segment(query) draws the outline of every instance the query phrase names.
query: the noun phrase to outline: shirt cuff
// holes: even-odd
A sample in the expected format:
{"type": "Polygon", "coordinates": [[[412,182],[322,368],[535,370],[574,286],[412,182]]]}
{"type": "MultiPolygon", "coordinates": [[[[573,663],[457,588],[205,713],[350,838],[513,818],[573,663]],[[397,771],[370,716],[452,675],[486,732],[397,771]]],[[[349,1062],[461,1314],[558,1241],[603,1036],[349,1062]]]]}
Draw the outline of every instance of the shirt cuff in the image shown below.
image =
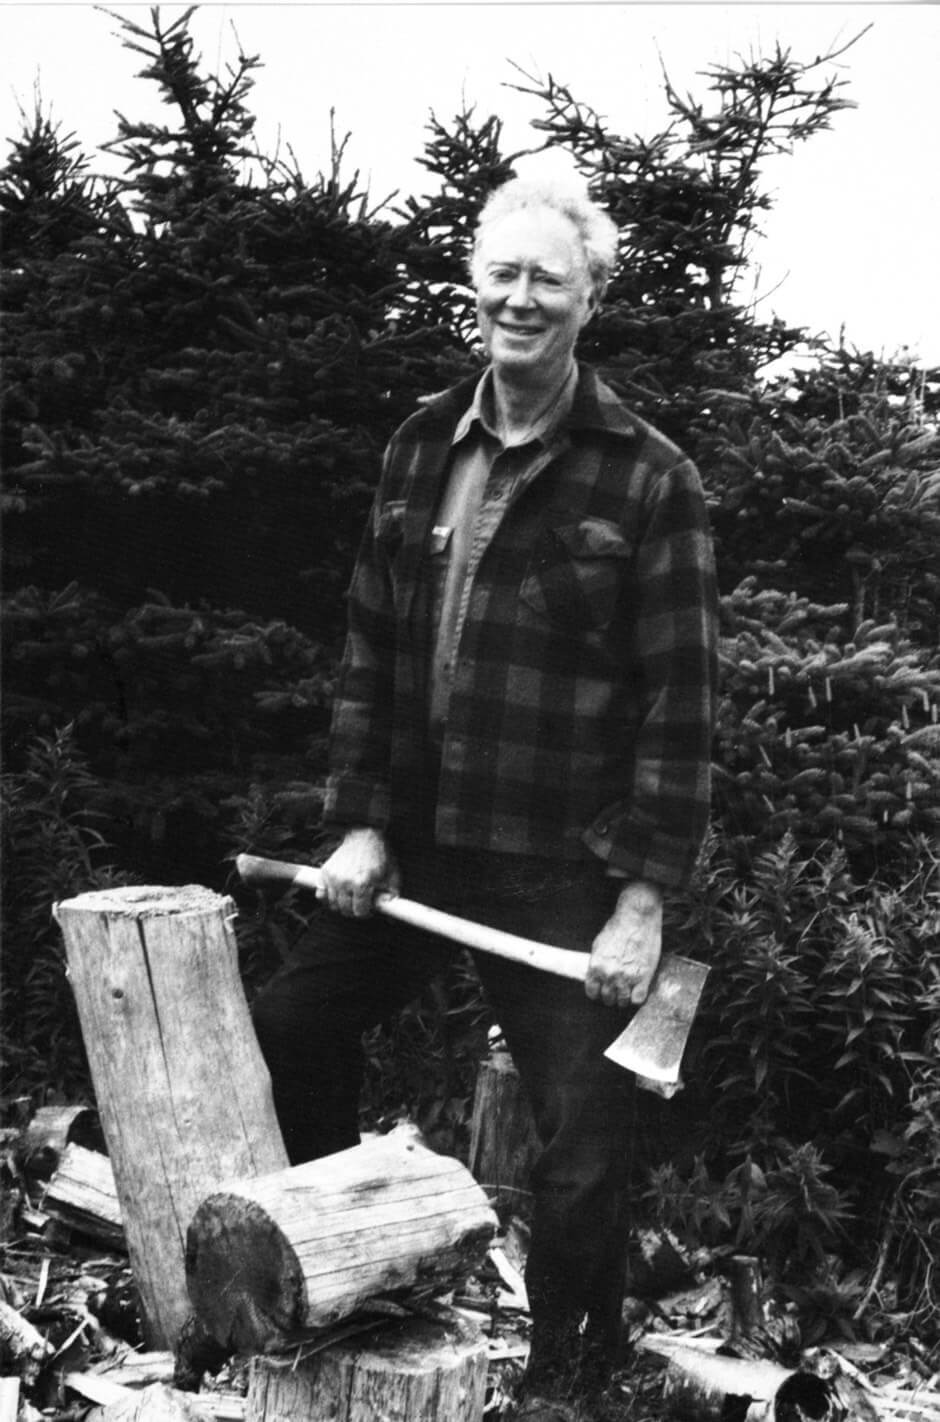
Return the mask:
{"type": "Polygon", "coordinates": [[[666,890],[684,887],[691,876],[698,853],[698,845],[690,843],[688,838],[673,836],[646,823],[634,813],[612,809],[601,814],[582,834],[582,841],[588,849],[602,860],[610,877],[653,882],[666,890]]]}

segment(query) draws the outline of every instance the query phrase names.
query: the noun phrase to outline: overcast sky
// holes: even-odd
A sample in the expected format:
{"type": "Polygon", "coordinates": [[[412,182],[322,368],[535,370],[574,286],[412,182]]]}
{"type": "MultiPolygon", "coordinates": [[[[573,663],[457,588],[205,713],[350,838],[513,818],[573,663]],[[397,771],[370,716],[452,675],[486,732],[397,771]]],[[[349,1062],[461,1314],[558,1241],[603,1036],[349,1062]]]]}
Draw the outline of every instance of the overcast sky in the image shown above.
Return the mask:
{"type": "MultiPolygon", "coordinates": [[[[510,87],[518,77],[514,63],[533,75],[552,75],[607,119],[611,131],[652,135],[665,120],[660,61],[680,91],[706,92],[700,71],[741,54],[770,53],[777,41],[803,60],[827,53],[867,30],[837,64],[845,95],[860,105],[836,116],[834,126],[767,170],[776,205],[756,253],[762,310],[835,337],[843,324],[850,343],[890,354],[907,345],[932,364],[940,365],[940,183],[938,77],[940,73],[940,6],[909,4],[777,4],[465,3],[352,3],[216,4],[202,6],[192,26],[208,68],[221,68],[242,48],[265,61],[248,104],[257,115],[260,145],[270,153],[279,139],[292,147],[308,177],[329,164],[331,108],[340,134],[350,131],[348,167],[359,168],[376,200],[396,188],[406,193],[429,190],[430,177],[416,166],[430,110],[447,120],[466,102],[503,118],[509,150],[534,141],[528,122],[540,109],[510,87]]],[[[46,108],[91,151],[114,134],[114,110],[136,119],[157,114],[156,87],[134,76],[144,61],[121,46],[117,20],[91,4],[4,3],[0,0],[0,136],[9,140],[19,129],[18,104],[31,111],[37,81],[46,108]]],[[[112,5],[111,10],[147,24],[149,6],[112,5]]],[[[182,6],[163,5],[164,20],[182,13],[182,6]]]]}

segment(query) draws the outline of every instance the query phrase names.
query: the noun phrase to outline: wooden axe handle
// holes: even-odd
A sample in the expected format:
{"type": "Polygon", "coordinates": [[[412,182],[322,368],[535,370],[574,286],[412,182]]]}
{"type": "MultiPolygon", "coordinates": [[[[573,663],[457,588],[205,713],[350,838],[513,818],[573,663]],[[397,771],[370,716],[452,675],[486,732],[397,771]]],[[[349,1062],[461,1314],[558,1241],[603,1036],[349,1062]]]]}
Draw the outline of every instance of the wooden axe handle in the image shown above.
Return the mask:
{"type": "MultiPolygon", "coordinates": [[[[450,940],[460,945],[548,972],[573,981],[584,982],[588,965],[588,954],[544,944],[461,918],[396,895],[381,893],[375,898],[375,908],[384,916],[450,940]]],[[[242,854],[235,859],[236,869],[243,882],[250,884],[279,883],[316,890],[322,886],[322,875],[317,868],[242,854]]]]}

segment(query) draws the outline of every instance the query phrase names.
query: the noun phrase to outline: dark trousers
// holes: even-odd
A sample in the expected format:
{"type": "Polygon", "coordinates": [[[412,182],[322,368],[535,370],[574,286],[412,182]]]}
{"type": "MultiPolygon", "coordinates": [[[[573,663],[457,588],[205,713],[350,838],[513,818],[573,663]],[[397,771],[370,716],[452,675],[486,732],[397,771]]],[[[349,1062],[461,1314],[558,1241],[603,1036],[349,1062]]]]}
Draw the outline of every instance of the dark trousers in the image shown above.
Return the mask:
{"type": "MultiPolygon", "coordinates": [[[[476,952],[475,965],[530,1099],[542,1148],[532,1174],[534,1210],[526,1279],[533,1319],[533,1372],[570,1364],[583,1345],[609,1359],[618,1347],[628,1225],[627,1202],[634,1077],[606,1061],[603,1051],[627,1023],[630,1014],[589,1002],[580,984],[476,952]]],[[[254,1021],[272,1079],[276,1109],[292,1164],[358,1144],[357,1114],[363,1067],[361,1033],[405,1006],[444,965],[450,947],[423,933],[380,917],[354,921],[322,909],[287,963],[269,982],[255,1003],[254,1021]]],[[[596,862],[558,863],[495,854],[432,850],[402,857],[404,896],[520,935],[585,952],[612,909],[618,887],[596,862]]]]}

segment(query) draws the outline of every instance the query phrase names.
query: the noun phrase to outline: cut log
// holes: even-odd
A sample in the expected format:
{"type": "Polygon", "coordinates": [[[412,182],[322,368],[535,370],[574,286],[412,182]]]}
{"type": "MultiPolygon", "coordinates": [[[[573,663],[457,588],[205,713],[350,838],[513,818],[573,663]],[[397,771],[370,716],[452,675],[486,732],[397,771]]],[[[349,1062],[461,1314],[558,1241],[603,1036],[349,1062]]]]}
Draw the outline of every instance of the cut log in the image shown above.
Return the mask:
{"type": "Polygon", "coordinates": [[[310,1418],[333,1422],[465,1422],[480,1422],[484,1412],[488,1361],[486,1341],[473,1326],[453,1315],[446,1323],[415,1318],[333,1345],[298,1365],[294,1359],[252,1358],[246,1409],[246,1422],[309,1422],[310,1418]]]}
{"type": "Polygon", "coordinates": [[[125,1236],[119,1199],[110,1160],[104,1155],[77,1145],[70,1145],[65,1148],[58,1165],[42,1196],[41,1207],[47,1215],[70,1227],[99,1239],[109,1245],[125,1246],[125,1236]]]}
{"type": "Polygon", "coordinates": [[[497,1223],[483,1192],[459,1161],[435,1154],[422,1145],[413,1129],[399,1129],[342,1152],[264,1178],[232,1184],[208,1197],[197,1210],[187,1236],[187,1280],[197,1318],[219,1343],[240,1352],[270,1351],[299,1330],[327,1326],[345,1317],[372,1298],[392,1290],[453,1282],[464,1277],[483,1261],[497,1223]]]}
{"type": "Polygon", "coordinates": [[[530,1171],[540,1149],[530,1105],[519,1075],[508,1053],[499,1050],[480,1063],[477,1074],[472,1117],[469,1163],[473,1176],[483,1187],[503,1222],[512,1214],[522,1212],[530,1199],[530,1171]]]}
{"type": "Polygon", "coordinates": [[[288,1163],[273,1109],[269,1076],[254,1034],[238,972],[233,901],[199,886],[171,888],[137,886],[84,894],[56,905],[104,1135],[113,1170],[150,1348],[172,1347],[190,1308],[185,1285],[185,1231],[197,1204],[222,1180],[279,1171],[288,1163]]]}
{"type": "Polygon", "coordinates": [[[672,1416],[691,1422],[719,1421],[734,1416],[750,1422],[771,1422],[774,1417],[774,1399],[779,1389],[792,1375],[790,1371],[771,1362],[705,1355],[691,1348],[675,1348],[670,1351],[663,1396],[672,1416]]]}
{"type": "Polygon", "coordinates": [[[719,1356],[662,1335],[648,1334],[639,1340],[639,1346],[667,1357],[668,1362],[662,1395],[671,1416],[689,1422],[723,1422],[731,1416],[745,1422],[774,1422],[778,1418],[813,1418],[823,1422],[878,1422],[877,1391],[852,1378],[836,1355],[818,1349],[804,1355],[799,1368],[791,1371],[771,1361],[719,1356]]]}
{"type": "Polygon", "coordinates": [[[32,1118],[23,1135],[18,1152],[27,1175],[33,1179],[49,1179],[57,1167],[67,1146],[74,1143],[90,1150],[100,1150],[103,1143],[97,1114],[92,1108],[82,1105],[40,1107],[32,1118]]]}

